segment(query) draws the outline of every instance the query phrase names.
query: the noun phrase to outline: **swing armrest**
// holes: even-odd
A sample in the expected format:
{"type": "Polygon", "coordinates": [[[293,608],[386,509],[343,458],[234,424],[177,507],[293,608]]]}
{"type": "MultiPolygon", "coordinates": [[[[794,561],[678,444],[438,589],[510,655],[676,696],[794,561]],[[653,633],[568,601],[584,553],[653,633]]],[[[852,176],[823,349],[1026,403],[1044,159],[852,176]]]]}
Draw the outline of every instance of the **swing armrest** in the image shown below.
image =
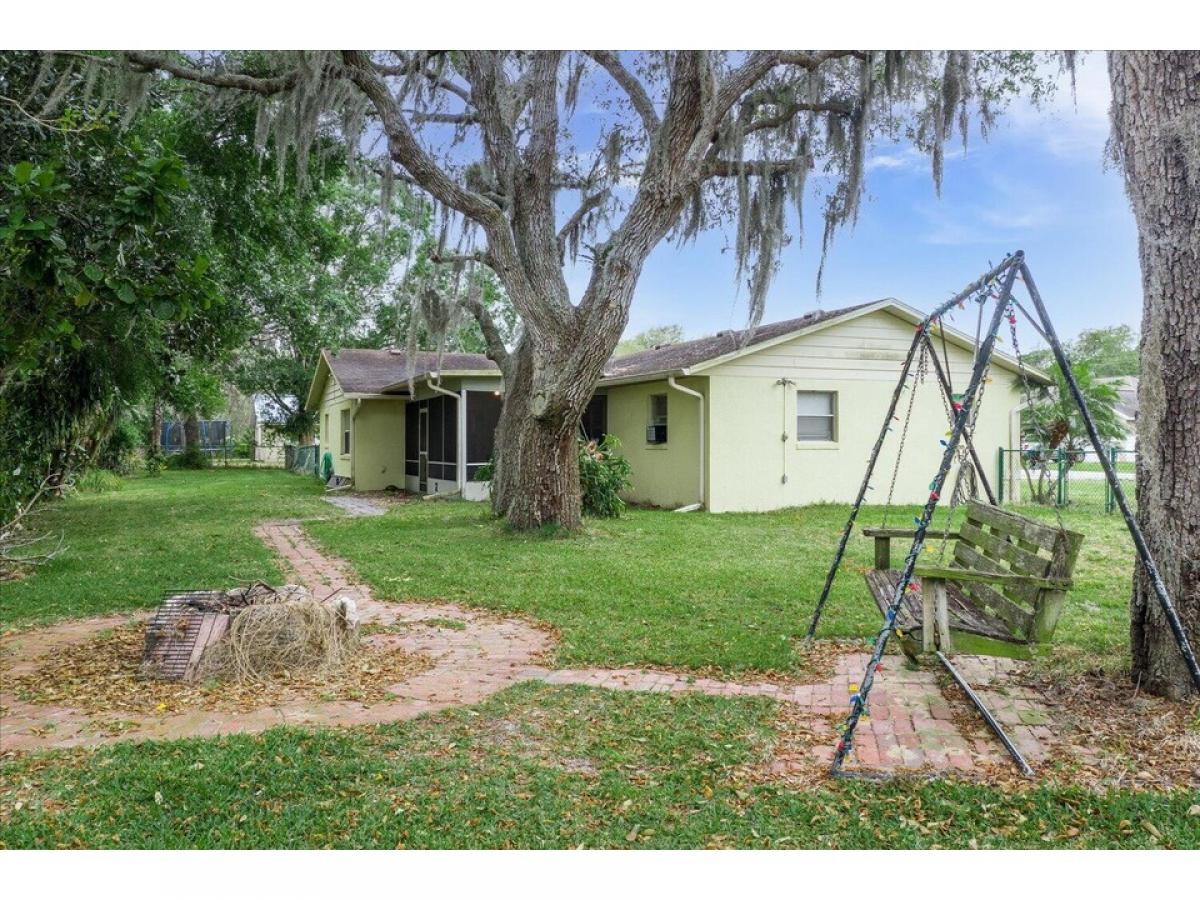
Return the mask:
{"type": "Polygon", "coordinates": [[[1057,578],[1045,578],[1021,575],[994,573],[951,567],[916,566],[913,573],[917,578],[961,582],[978,582],[1008,585],[1024,585],[1053,590],[1069,590],[1073,583],[1071,579],[1057,578]]]}
{"type": "MultiPolygon", "coordinates": [[[[862,529],[862,534],[867,537],[880,538],[915,538],[916,534],[915,529],[907,528],[892,528],[866,527],[862,529]]],[[[931,528],[926,531],[927,536],[934,536],[940,538],[947,533],[935,528],[931,528]]],[[[959,531],[951,531],[947,534],[949,539],[959,539],[959,531]]]]}
{"type": "MultiPolygon", "coordinates": [[[[915,538],[916,533],[913,529],[901,528],[867,527],[862,529],[863,536],[874,538],[875,548],[875,569],[880,570],[887,570],[891,568],[890,544],[893,538],[910,540],[915,538]]],[[[947,539],[959,539],[959,534],[956,530],[948,533],[942,532],[935,532],[939,536],[943,536],[947,539]]],[[[927,535],[935,533],[927,531],[927,535]]]]}

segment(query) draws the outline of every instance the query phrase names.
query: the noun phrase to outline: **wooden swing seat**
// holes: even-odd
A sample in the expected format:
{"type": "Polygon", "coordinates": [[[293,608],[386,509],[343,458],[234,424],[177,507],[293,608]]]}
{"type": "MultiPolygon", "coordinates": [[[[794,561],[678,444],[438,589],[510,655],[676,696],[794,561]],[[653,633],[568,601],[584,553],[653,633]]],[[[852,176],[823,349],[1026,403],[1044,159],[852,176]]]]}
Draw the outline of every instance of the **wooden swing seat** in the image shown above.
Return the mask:
{"type": "MultiPolygon", "coordinates": [[[[896,619],[904,652],[911,657],[936,650],[1029,659],[1033,645],[1051,641],[1068,589],[1084,535],[1051,526],[991,505],[972,500],[967,503],[966,518],[960,529],[950,535],[955,542],[950,566],[915,566],[914,579],[920,590],[906,592],[896,619]]],[[[866,582],[879,608],[885,615],[902,573],[890,568],[890,539],[914,537],[912,531],[867,528],[863,533],[875,539],[875,569],[866,572],[866,582]]],[[[935,540],[938,533],[931,531],[929,537],[935,540]]]]}

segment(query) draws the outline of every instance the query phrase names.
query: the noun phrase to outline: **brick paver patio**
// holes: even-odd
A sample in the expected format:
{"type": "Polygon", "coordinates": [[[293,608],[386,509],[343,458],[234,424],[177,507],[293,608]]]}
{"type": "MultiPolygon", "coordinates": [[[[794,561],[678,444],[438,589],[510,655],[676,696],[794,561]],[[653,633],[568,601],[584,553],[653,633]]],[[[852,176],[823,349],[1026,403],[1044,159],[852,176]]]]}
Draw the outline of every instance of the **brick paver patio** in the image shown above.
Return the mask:
{"type": "MultiPolygon", "coordinates": [[[[605,689],[656,692],[698,692],[722,696],[764,696],[791,705],[815,740],[798,754],[778,756],[772,770],[782,774],[829,761],[839,722],[869,658],[866,652],[841,655],[832,678],[811,684],[759,681],[733,682],[650,669],[547,669],[537,660],[554,645],[550,633],[525,621],[445,603],[377,601],[342,561],[323,554],[305,535],[298,521],[261,524],[256,533],[319,599],[341,593],[354,596],[364,623],[403,624],[395,633],[374,634],[368,638],[433,658],[434,667],[388,689],[396,699],[382,703],[295,701],[240,713],[201,711],[158,716],[125,716],[131,727],[119,736],[101,734],[97,717],[75,709],[27,703],[0,690],[0,750],[21,750],[88,745],[131,739],[160,739],[261,731],[283,723],[323,727],[398,721],[453,705],[473,704],[521,680],[539,679],[551,684],[581,684],[605,689]],[[463,628],[421,627],[433,619],[455,619],[463,628]]],[[[1007,762],[1003,747],[984,727],[957,689],[943,690],[943,676],[931,669],[910,670],[889,656],[870,696],[870,714],[859,723],[851,767],[888,770],[927,768],[965,771],[1007,762]]],[[[1031,763],[1045,757],[1055,740],[1046,710],[1037,693],[1013,684],[1020,663],[980,657],[956,657],[956,664],[987,702],[1031,763]]],[[[3,665],[8,673],[35,671],[39,662],[63,647],[86,640],[130,618],[109,616],[18,633],[2,639],[3,665]]]]}

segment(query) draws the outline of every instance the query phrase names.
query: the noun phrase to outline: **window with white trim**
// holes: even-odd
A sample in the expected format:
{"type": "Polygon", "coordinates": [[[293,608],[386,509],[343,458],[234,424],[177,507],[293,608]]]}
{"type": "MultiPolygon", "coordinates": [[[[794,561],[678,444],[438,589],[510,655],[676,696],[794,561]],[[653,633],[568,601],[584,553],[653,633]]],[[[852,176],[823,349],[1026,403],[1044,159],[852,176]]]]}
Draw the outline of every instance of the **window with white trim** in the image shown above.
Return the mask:
{"type": "Polygon", "coordinates": [[[664,394],[654,394],[649,396],[647,432],[647,444],[667,444],[668,408],[668,396],[664,394]]]}
{"type": "Polygon", "coordinates": [[[351,434],[350,427],[350,411],[347,409],[343,409],[340,414],[340,419],[342,436],[341,441],[341,455],[349,455],[350,451],[351,434]]]}
{"type": "Polygon", "coordinates": [[[797,391],[796,440],[809,442],[820,441],[831,442],[837,440],[837,393],[821,391],[797,391]]]}

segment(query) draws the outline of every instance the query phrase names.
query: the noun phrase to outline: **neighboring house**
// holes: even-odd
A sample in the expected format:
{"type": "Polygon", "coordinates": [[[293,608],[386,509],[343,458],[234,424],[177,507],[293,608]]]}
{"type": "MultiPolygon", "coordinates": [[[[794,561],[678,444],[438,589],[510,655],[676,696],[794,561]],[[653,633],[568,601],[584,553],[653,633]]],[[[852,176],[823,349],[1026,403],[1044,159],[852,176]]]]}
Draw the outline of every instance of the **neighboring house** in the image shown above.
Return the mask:
{"type": "MultiPolygon", "coordinates": [[[[609,361],[581,425],[587,435],[615,434],[633,468],[628,500],[670,508],[701,504],[713,512],[766,510],[825,501],[846,503],[854,497],[921,313],[895,300],[884,300],[759,326],[744,347],[739,331],[655,348],[609,361]]],[[[485,499],[488,489],[472,477],[491,455],[502,390],[499,369],[482,355],[445,354],[438,372],[435,353],[418,353],[413,366],[414,393],[409,396],[406,354],[393,350],[349,350],[322,354],[305,406],[319,412],[322,448],[332,451],[335,474],[365,491],[393,485],[426,494],[460,490],[467,499],[485,499]]],[[[948,427],[946,408],[932,373],[916,394],[903,462],[896,476],[894,502],[915,503],[925,500],[948,427]]],[[[985,466],[994,461],[997,447],[1014,445],[1013,422],[1021,397],[1016,360],[996,352],[976,426],[975,442],[985,466]]],[[[972,365],[972,339],[947,327],[945,344],[936,340],[957,390],[965,388],[972,365]]],[[[901,402],[894,440],[888,441],[878,463],[871,503],[886,500],[907,403],[901,402]]],[[[1033,379],[1049,383],[1042,373],[1030,372],[1033,379]]]]}
{"type": "Polygon", "coordinates": [[[1114,411],[1125,427],[1125,436],[1120,442],[1113,442],[1112,446],[1121,451],[1132,451],[1136,449],[1136,426],[1138,410],[1138,377],[1134,376],[1100,377],[1099,382],[1111,385],[1117,390],[1118,398],[1114,411]]]}

